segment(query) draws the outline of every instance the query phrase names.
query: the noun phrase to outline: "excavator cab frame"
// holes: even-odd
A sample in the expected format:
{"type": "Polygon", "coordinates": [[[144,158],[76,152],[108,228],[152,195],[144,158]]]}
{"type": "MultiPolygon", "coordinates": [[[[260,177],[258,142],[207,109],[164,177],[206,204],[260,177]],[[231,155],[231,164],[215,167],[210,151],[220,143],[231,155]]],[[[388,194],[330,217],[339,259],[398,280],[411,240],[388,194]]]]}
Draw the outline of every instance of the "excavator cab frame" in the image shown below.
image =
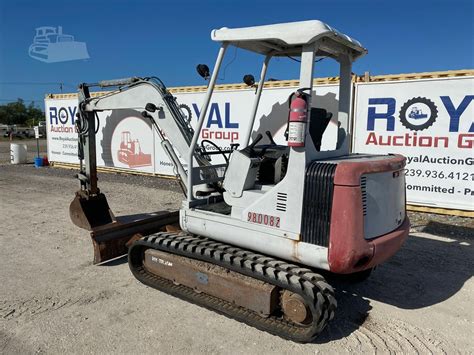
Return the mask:
{"type": "MultiPolygon", "coordinates": [[[[307,107],[311,107],[311,96],[313,84],[314,63],[316,57],[326,57],[334,59],[340,63],[339,100],[338,116],[339,128],[337,148],[334,152],[319,152],[310,136],[309,129],[307,130],[306,145],[303,149],[291,148],[290,158],[305,149],[309,154],[308,160],[326,157],[348,155],[350,147],[350,116],[352,87],[351,83],[352,75],[352,62],[368,52],[358,41],[347,36],[319,21],[304,21],[297,23],[291,23],[234,29],[224,28],[212,31],[211,36],[213,40],[221,43],[214,68],[210,77],[200,116],[205,117],[208,109],[222,62],[228,47],[233,46],[254,52],[264,56],[259,80],[250,114],[248,128],[241,146],[245,147],[249,144],[257,113],[270,60],[274,57],[300,57],[300,73],[299,90],[306,92],[307,107]]],[[[192,156],[197,145],[204,120],[201,119],[196,127],[188,154],[189,170],[187,186],[187,206],[191,207],[202,202],[193,195],[192,190],[200,169],[193,169],[192,156]]]]}

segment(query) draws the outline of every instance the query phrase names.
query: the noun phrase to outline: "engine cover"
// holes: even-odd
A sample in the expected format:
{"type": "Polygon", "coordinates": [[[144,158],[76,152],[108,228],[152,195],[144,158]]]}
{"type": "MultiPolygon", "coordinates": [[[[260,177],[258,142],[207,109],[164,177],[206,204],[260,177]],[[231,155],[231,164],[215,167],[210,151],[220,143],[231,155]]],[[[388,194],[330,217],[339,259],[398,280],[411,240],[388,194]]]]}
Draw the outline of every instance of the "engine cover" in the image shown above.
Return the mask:
{"type": "Polygon", "coordinates": [[[349,156],[323,161],[316,161],[308,165],[306,172],[302,220],[302,242],[328,247],[328,260],[331,271],[342,273],[354,272],[368,268],[377,260],[381,260],[383,251],[383,260],[394,254],[399,248],[407,236],[409,225],[405,209],[405,179],[404,175],[405,157],[398,155],[364,155],[354,154],[349,156]],[[378,256],[374,249],[379,244],[378,256]],[[392,234],[397,233],[396,239],[392,234]]]}

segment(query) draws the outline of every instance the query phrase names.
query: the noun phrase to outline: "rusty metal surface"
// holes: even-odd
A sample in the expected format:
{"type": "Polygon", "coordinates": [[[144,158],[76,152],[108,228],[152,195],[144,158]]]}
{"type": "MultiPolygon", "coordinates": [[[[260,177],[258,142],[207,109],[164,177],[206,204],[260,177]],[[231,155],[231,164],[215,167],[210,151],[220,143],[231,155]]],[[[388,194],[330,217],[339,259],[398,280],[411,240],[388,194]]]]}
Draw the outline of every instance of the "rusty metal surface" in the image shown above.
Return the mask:
{"type": "Polygon", "coordinates": [[[135,235],[144,236],[161,231],[167,225],[178,223],[179,215],[179,211],[161,211],[156,213],[138,217],[129,221],[124,217],[118,217],[116,221],[108,224],[93,228],[90,234],[92,239],[94,250],[94,264],[101,263],[125,254],[128,252],[128,247],[130,239],[136,239],[135,235]]]}
{"type": "Polygon", "coordinates": [[[281,299],[281,303],[283,311],[286,317],[290,320],[297,323],[304,324],[308,323],[310,316],[310,311],[303,298],[299,295],[295,293],[285,290],[282,295],[281,299]]]}
{"type": "Polygon", "coordinates": [[[94,196],[88,196],[82,191],[78,191],[70,205],[69,210],[71,220],[76,226],[90,231],[94,228],[112,223],[115,221],[115,217],[110,209],[106,198],[104,194],[100,193],[94,196]]]}
{"type": "Polygon", "coordinates": [[[237,305],[257,312],[263,316],[269,316],[278,306],[279,291],[277,286],[228,270],[220,266],[205,262],[179,256],[152,249],[147,249],[144,255],[144,267],[150,272],[158,276],[194,289],[197,292],[203,292],[209,295],[214,296],[237,305]]]}

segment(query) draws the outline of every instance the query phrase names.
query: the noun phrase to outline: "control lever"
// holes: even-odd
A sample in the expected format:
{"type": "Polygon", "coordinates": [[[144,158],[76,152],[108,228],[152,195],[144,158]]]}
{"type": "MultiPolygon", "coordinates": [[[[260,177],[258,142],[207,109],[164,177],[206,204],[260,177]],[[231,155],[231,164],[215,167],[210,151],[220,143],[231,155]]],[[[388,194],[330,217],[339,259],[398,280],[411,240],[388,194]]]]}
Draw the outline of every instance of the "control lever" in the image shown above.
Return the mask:
{"type": "Polygon", "coordinates": [[[274,141],[270,131],[267,130],[265,133],[270,141],[271,144],[273,145],[277,145],[275,141],[274,141]]]}
{"type": "Polygon", "coordinates": [[[261,133],[259,133],[255,139],[247,148],[251,149],[249,150],[253,150],[253,149],[256,145],[256,144],[260,142],[260,141],[263,137],[261,133]]]}

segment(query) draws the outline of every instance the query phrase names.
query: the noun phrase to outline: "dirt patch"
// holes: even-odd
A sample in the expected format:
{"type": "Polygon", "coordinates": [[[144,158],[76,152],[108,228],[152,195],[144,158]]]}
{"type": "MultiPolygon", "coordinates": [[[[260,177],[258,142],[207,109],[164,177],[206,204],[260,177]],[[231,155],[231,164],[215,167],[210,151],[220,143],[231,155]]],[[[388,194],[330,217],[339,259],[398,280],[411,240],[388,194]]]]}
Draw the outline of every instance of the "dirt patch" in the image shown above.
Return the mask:
{"type": "MultiPolygon", "coordinates": [[[[302,345],[289,342],[144,286],[133,278],[124,258],[102,266],[92,266],[92,247],[87,233],[73,226],[68,217],[68,206],[78,185],[73,177],[74,171],[50,168],[36,169],[31,166],[0,165],[0,285],[0,353],[7,353],[222,353],[340,353],[345,352],[368,353],[473,353],[472,325],[474,321],[472,309],[474,257],[473,219],[414,213],[409,213],[414,229],[403,248],[390,260],[376,269],[367,281],[356,285],[334,280],[338,302],[336,316],[315,343],[302,345]]],[[[99,174],[101,190],[106,193],[111,207],[117,215],[150,212],[179,207],[183,195],[175,182],[150,177],[108,174],[99,174]]]]}

